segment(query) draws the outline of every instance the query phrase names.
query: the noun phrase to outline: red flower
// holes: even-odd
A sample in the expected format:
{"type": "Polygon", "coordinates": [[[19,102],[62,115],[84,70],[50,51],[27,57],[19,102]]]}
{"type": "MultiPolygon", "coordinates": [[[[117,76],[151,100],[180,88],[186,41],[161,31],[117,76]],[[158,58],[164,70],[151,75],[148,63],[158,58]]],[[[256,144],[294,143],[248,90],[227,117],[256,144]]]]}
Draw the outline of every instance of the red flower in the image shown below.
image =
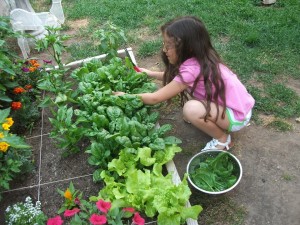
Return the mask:
{"type": "Polygon", "coordinates": [[[92,215],[89,220],[92,225],[102,225],[106,223],[107,221],[106,216],[102,215],[92,214],[92,215]]]}
{"type": "Polygon", "coordinates": [[[66,217],[71,217],[80,212],[80,209],[76,208],[75,208],[71,210],[66,209],[68,210],[65,210],[64,215],[66,217]]]}
{"type": "Polygon", "coordinates": [[[25,84],[25,89],[28,90],[32,89],[33,88],[32,85],[28,84],[26,86],[25,84]]]}
{"type": "Polygon", "coordinates": [[[13,110],[18,110],[22,108],[22,103],[20,102],[12,102],[11,107],[13,110]]]}
{"type": "Polygon", "coordinates": [[[133,219],[133,223],[137,225],[144,225],[145,223],[145,219],[144,219],[140,216],[138,212],[136,214],[135,212],[133,219]]]}
{"type": "Polygon", "coordinates": [[[16,87],[15,89],[14,87],[13,93],[16,94],[20,94],[24,92],[26,92],[26,90],[24,88],[20,87],[16,87]]]}
{"type": "Polygon", "coordinates": [[[80,200],[77,196],[74,200],[74,202],[76,205],[80,205],[80,200]]]}
{"type": "Polygon", "coordinates": [[[126,208],[123,208],[123,211],[130,212],[130,213],[134,213],[135,211],[135,209],[130,207],[126,208]]]}
{"type": "Polygon", "coordinates": [[[47,225],[62,225],[63,223],[63,221],[60,216],[57,216],[53,218],[49,218],[47,222],[47,225]]]}
{"type": "Polygon", "coordinates": [[[97,207],[101,212],[105,213],[109,212],[108,211],[111,207],[111,203],[109,202],[105,202],[105,201],[101,199],[97,202],[96,203],[97,207]]]}

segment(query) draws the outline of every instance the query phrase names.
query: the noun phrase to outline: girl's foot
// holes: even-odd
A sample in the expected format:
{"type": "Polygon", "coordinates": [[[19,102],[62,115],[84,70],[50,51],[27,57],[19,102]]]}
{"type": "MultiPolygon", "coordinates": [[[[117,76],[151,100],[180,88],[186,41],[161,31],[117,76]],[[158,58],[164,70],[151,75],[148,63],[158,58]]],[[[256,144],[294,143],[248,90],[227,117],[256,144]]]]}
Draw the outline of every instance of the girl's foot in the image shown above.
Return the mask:
{"type": "Polygon", "coordinates": [[[229,150],[233,145],[231,141],[231,138],[230,133],[227,138],[227,141],[224,143],[220,142],[216,139],[212,139],[211,141],[206,144],[206,146],[200,151],[215,150],[229,150]]]}

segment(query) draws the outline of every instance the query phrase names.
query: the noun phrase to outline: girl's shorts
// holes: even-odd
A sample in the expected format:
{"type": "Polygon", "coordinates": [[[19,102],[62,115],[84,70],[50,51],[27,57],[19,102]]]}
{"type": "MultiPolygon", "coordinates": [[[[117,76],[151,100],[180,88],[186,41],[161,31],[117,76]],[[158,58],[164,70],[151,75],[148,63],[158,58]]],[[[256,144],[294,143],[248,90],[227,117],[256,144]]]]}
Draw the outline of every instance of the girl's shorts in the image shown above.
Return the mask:
{"type": "Polygon", "coordinates": [[[240,121],[236,120],[233,112],[232,109],[228,108],[226,108],[226,113],[229,119],[230,124],[228,130],[229,132],[233,132],[238,131],[245,127],[249,122],[251,118],[252,114],[252,110],[250,110],[243,121],[240,121]]]}

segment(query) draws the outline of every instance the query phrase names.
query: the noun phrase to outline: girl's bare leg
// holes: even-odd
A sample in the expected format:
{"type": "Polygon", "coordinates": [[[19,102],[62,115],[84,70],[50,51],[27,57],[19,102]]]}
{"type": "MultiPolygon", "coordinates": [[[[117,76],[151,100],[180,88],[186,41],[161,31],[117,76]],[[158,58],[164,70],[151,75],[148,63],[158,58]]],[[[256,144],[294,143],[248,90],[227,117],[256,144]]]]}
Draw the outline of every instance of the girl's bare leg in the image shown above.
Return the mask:
{"type": "Polygon", "coordinates": [[[205,107],[202,102],[195,100],[191,100],[187,102],[186,102],[183,109],[183,116],[185,120],[190,122],[196,127],[210,136],[216,139],[220,142],[225,143],[227,140],[228,135],[226,131],[229,126],[229,122],[228,118],[226,114],[224,119],[221,118],[222,114],[224,108],[221,106],[219,106],[219,114],[217,118],[217,109],[216,104],[212,103],[211,104],[211,109],[210,116],[206,119],[208,120],[204,121],[204,118],[206,114],[206,110],[205,107]]]}

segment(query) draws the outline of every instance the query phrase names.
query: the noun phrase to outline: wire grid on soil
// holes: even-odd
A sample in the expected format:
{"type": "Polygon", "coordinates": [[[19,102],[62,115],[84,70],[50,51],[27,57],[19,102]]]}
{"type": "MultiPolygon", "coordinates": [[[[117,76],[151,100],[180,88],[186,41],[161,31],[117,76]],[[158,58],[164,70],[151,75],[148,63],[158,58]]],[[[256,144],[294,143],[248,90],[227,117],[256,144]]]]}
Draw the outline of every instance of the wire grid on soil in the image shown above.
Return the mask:
{"type": "Polygon", "coordinates": [[[87,197],[93,195],[97,195],[100,189],[103,187],[103,183],[94,183],[92,177],[93,169],[87,162],[88,154],[82,152],[63,158],[61,155],[61,150],[56,147],[49,135],[51,129],[51,125],[48,118],[52,116],[49,111],[45,109],[42,109],[41,114],[41,119],[36,125],[31,134],[25,135],[26,142],[32,146],[35,170],[31,173],[22,175],[12,182],[10,184],[10,190],[1,192],[3,199],[1,200],[0,211],[0,224],[5,224],[5,218],[4,214],[7,207],[19,202],[24,202],[26,197],[29,196],[35,201],[41,201],[43,212],[49,217],[54,217],[64,200],[57,191],[58,188],[64,190],[68,187],[70,182],[72,181],[76,189],[83,192],[83,196],[87,197]]]}

